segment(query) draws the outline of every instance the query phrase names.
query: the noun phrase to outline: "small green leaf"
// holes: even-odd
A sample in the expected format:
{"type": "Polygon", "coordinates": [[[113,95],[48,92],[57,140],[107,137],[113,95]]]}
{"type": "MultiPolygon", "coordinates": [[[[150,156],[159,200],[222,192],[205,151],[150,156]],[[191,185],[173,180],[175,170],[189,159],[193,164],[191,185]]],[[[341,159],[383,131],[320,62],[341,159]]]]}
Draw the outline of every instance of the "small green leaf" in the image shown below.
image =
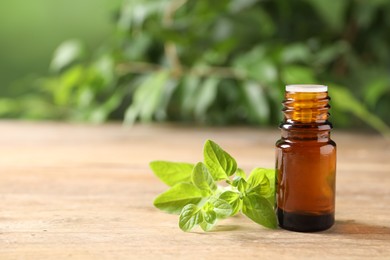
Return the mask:
{"type": "Polygon", "coordinates": [[[204,212],[204,221],[205,221],[209,224],[214,224],[216,222],[217,216],[216,212],[214,211],[206,211],[208,212],[204,212]]]}
{"type": "Polygon", "coordinates": [[[63,42],[55,51],[53,60],[51,61],[50,68],[53,71],[58,72],[72,63],[78,59],[83,55],[84,51],[84,50],[83,46],[81,42],[77,40],[70,40],[63,42]]]}
{"type": "Polygon", "coordinates": [[[206,212],[209,211],[213,211],[214,207],[212,203],[211,204],[211,199],[209,200],[203,205],[202,210],[206,212]]]}
{"type": "Polygon", "coordinates": [[[273,207],[269,201],[265,198],[254,194],[244,197],[243,200],[242,212],[248,217],[255,222],[265,227],[273,229],[277,228],[277,221],[275,213],[273,207]]]}
{"type": "Polygon", "coordinates": [[[151,74],[147,76],[137,88],[134,94],[133,100],[131,104],[127,109],[125,113],[125,123],[132,124],[139,118],[144,122],[148,122],[152,120],[153,116],[157,113],[160,106],[163,101],[165,92],[169,77],[169,71],[164,70],[151,74]]]}
{"type": "Polygon", "coordinates": [[[253,190],[258,189],[260,193],[260,195],[267,195],[270,191],[270,183],[266,175],[267,170],[263,168],[257,168],[253,169],[247,181],[248,183],[247,191],[249,192],[253,190]]]}
{"type": "Polygon", "coordinates": [[[196,204],[200,202],[204,194],[196,187],[190,183],[179,183],[177,184],[158,196],[154,201],[154,206],[160,209],[169,213],[179,214],[183,208],[188,204],[196,204]]]}
{"type": "Polygon", "coordinates": [[[229,1],[229,10],[234,13],[236,13],[246,9],[246,8],[250,8],[258,2],[258,0],[231,0],[233,1],[229,1]]]}
{"type": "Polygon", "coordinates": [[[258,82],[262,84],[268,84],[276,81],[278,77],[278,71],[277,67],[275,63],[268,54],[269,50],[264,44],[260,44],[251,49],[251,50],[236,57],[233,62],[233,67],[247,78],[254,82],[258,82]]]}
{"type": "Polygon", "coordinates": [[[248,116],[250,121],[256,123],[264,124],[268,123],[270,115],[270,106],[265,92],[263,86],[258,83],[254,81],[248,81],[243,84],[242,89],[243,95],[246,101],[245,104],[248,112],[248,116]]]}
{"type": "Polygon", "coordinates": [[[123,95],[122,91],[117,90],[103,103],[98,107],[91,112],[92,113],[88,115],[88,119],[90,122],[97,123],[101,123],[105,122],[108,118],[110,113],[118,107],[121,102],[123,95]]]}
{"type": "Polygon", "coordinates": [[[242,201],[240,198],[240,194],[236,192],[230,191],[224,191],[219,197],[219,199],[221,199],[225,201],[230,205],[232,209],[232,213],[231,214],[232,216],[238,213],[241,209],[242,205],[242,201]]]}
{"type": "Polygon", "coordinates": [[[178,86],[178,81],[174,79],[168,79],[164,87],[163,93],[161,99],[161,100],[157,108],[155,113],[155,117],[156,121],[166,121],[167,119],[168,113],[168,109],[172,98],[178,86]]]}
{"type": "Polygon", "coordinates": [[[235,174],[235,175],[244,179],[246,179],[246,173],[240,168],[238,168],[235,174]]]}
{"type": "Polygon", "coordinates": [[[184,231],[189,231],[195,226],[203,222],[203,216],[200,208],[193,204],[188,204],[182,209],[179,220],[179,227],[184,231]]]}
{"type": "Polygon", "coordinates": [[[55,104],[61,106],[71,103],[74,91],[85,79],[84,78],[88,71],[85,67],[75,65],[71,67],[63,73],[61,74],[59,82],[57,83],[53,93],[54,97],[55,104]]]}
{"type": "MultiPolygon", "coordinates": [[[[161,12],[161,10],[165,10],[166,1],[138,1],[132,0],[130,1],[123,1],[123,5],[120,9],[118,20],[118,27],[123,30],[127,31],[132,28],[140,29],[146,20],[150,17],[161,12]]],[[[138,37],[133,37],[136,38],[138,37]]]]}
{"type": "Polygon", "coordinates": [[[341,40],[337,41],[332,43],[333,44],[323,46],[323,47],[316,52],[315,53],[315,57],[313,60],[313,65],[320,66],[325,66],[336,60],[341,56],[347,52],[349,51],[350,47],[349,43],[345,42],[345,40],[341,40]]]}
{"type": "Polygon", "coordinates": [[[275,169],[256,168],[254,169],[253,169],[248,179],[247,195],[248,194],[256,194],[261,196],[267,198],[272,205],[274,204],[275,196],[275,169]]]}
{"type": "Polygon", "coordinates": [[[184,77],[181,88],[182,93],[181,102],[181,107],[180,111],[183,115],[185,117],[189,117],[194,109],[196,102],[196,97],[194,100],[194,96],[196,95],[198,87],[200,84],[200,78],[195,76],[189,75],[184,77]]]}
{"type": "Polygon", "coordinates": [[[200,162],[196,164],[196,165],[193,169],[191,177],[192,177],[192,181],[196,187],[197,187],[202,190],[208,191],[210,193],[216,190],[218,188],[217,187],[213,179],[206,166],[201,162],[200,162]]]}
{"type": "Polygon", "coordinates": [[[286,84],[293,84],[297,82],[299,82],[303,84],[309,84],[317,81],[316,80],[314,74],[314,69],[310,67],[306,66],[298,65],[288,65],[284,66],[282,71],[281,73],[281,77],[286,84]]]}
{"type": "Polygon", "coordinates": [[[270,201],[271,205],[275,205],[275,195],[276,177],[276,173],[275,169],[264,169],[265,171],[265,173],[269,181],[270,189],[270,197],[266,196],[266,198],[270,201]]]}
{"type": "Polygon", "coordinates": [[[172,162],[166,161],[153,161],[150,163],[150,167],[156,176],[165,183],[170,186],[174,185],[181,182],[191,182],[191,175],[194,165],[187,163],[172,162]]]}
{"type": "Polygon", "coordinates": [[[286,64],[290,63],[299,62],[308,62],[311,57],[310,49],[308,48],[306,44],[300,43],[295,43],[293,44],[289,44],[284,47],[281,52],[281,58],[282,62],[286,64]]]}
{"type": "Polygon", "coordinates": [[[232,185],[238,189],[238,191],[240,191],[242,193],[246,192],[247,188],[247,183],[244,178],[239,177],[235,177],[233,180],[232,185]]]}
{"type": "Polygon", "coordinates": [[[214,227],[215,223],[213,224],[211,224],[205,221],[203,221],[200,225],[202,229],[202,230],[207,231],[209,231],[214,227]]]}
{"type": "Polygon", "coordinates": [[[198,88],[197,95],[192,98],[196,98],[196,101],[194,109],[195,116],[199,119],[201,119],[205,116],[208,109],[214,102],[217,96],[218,86],[220,79],[212,77],[205,79],[199,87],[198,88]]]}
{"type": "Polygon", "coordinates": [[[211,175],[212,175],[214,180],[219,181],[217,180],[227,179],[227,177],[233,175],[237,168],[237,164],[234,158],[233,158],[218,145],[214,142],[210,140],[207,140],[204,146],[204,162],[210,171],[211,175]]]}
{"type": "Polygon", "coordinates": [[[388,75],[384,74],[387,76],[383,77],[379,77],[375,80],[371,80],[364,90],[365,90],[364,96],[365,102],[369,107],[374,108],[377,104],[380,98],[384,96],[385,94],[390,92],[390,86],[389,82],[388,75]]]}
{"type": "Polygon", "coordinates": [[[218,218],[222,219],[227,217],[231,215],[232,211],[232,208],[229,203],[221,199],[217,199],[213,201],[212,202],[212,203],[214,207],[213,209],[216,214],[218,218]]]}
{"type": "Polygon", "coordinates": [[[253,169],[247,181],[248,183],[248,190],[252,189],[260,185],[265,181],[266,177],[264,169],[260,168],[256,168],[254,169],[253,169]]]}
{"type": "Polygon", "coordinates": [[[211,205],[205,208],[202,208],[203,214],[203,221],[200,225],[201,227],[204,231],[208,231],[212,229],[215,224],[217,220],[217,215],[215,211],[214,212],[213,207],[211,203],[206,203],[211,205]]]}

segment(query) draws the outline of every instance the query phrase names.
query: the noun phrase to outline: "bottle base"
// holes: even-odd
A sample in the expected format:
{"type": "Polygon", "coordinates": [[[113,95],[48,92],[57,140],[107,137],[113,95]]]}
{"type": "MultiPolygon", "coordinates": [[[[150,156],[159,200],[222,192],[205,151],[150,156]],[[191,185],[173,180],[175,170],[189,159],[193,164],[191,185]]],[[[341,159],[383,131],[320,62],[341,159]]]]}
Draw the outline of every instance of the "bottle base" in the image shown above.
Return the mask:
{"type": "Polygon", "coordinates": [[[282,210],[283,209],[278,208],[277,211],[279,226],[284,229],[292,231],[301,232],[314,232],[326,230],[333,226],[334,222],[334,213],[327,214],[321,215],[316,215],[296,213],[287,212],[282,210]]]}

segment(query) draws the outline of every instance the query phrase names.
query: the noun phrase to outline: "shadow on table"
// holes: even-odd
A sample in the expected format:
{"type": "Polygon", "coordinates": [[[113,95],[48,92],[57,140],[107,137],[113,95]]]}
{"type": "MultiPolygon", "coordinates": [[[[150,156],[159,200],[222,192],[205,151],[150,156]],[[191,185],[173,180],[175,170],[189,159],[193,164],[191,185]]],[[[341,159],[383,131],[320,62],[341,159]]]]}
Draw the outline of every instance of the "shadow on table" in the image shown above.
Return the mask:
{"type": "Polygon", "coordinates": [[[238,230],[242,229],[242,227],[238,225],[218,225],[220,226],[216,226],[213,231],[216,232],[225,231],[229,231],[238,230]]]}
{"type": "Polygon", "coordinates": [[[376,235],[385,234],[390,235],[390,227],[378,225],[373,225],[361,223],[357,222],[353,220],[340,220],[335,222],[335,224],[330,230],[322,232],[320,233],[329,234],[350,235],[366,235],[364,234],[376,235]]]}
{"type": "MultiPolygon", "coordinates": [[[[355,220],[338,220],[332,228],[328,230],[320,232],[315,232],[311,234],[315,234],[344,235],[348,236],[349,235],[354,236],[355,238],[362,234],[361,238],[366,238],[365,234],[374,235],[380,235],[385,234],[390,235],[390,227],[378,225],[373,225],[356,222],[355,220]]],[[[237,225],[218,225],[210,232],[219,232],[239,230],[244,230],[243,226],[237,225]]]]}

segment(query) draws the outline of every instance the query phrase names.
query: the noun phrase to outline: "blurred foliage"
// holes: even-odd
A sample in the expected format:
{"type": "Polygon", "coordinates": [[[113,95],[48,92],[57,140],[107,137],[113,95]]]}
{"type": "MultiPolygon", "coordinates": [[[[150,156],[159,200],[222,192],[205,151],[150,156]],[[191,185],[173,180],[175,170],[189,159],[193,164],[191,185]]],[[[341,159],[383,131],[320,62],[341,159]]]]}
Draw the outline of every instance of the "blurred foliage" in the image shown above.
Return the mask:
{"type": "Polygon", "coordinates": [[[75,40],[64,42],[56,51],[51,65],[52,77],[34,81],[33,86],[36,90],[32,96],[15,99],[0,99],[0,114],[7,117],[50,118],[103,122],[110,119],[122,119],[127,123],[157,121],[171,121],[194,122],[209,124],[237,124],[276,125],[281,119],[281,105],[285,84],[310,83],[329,84],[332,101],[332,121],[339,127],[361,127],[367,124],[384,134],[389,134],[390,115],[390,15],[390,2],[386,0],[361,1],[357,0],[308,0],[296,1],[220,0],[211,2],[204,0],[128,0],[123,2],[117,13],[116,25],[117,29],[111,40],[96,53],[89,53],[81,42],[75,40]]]}
{"type": "Polygon", "coordinates": [[[0,1],[0,96],[5,96],[12,97],[31,92],[29,84],[24,84],[27,78],[30,79],[34,76],[47,74],[48,66],[53,54],[53,50],[65,39],[74,38],[80,38],[87,45],[89,49],[95,49],[102,44],[112,31],[115,28],[109,18],[119,5],[118,1],[106,0],[35,0],[31,1],[17,0],[10,1],[0,1]]]}

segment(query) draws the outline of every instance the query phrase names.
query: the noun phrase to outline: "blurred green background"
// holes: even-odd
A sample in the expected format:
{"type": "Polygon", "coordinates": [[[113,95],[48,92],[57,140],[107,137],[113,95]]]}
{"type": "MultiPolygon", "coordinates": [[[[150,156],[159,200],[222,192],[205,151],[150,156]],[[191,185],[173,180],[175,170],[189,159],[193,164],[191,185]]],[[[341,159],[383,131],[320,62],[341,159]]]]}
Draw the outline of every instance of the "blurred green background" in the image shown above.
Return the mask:
{"type": "Polygon", "coordinates": [[[38,0],[28,1],[17,0],[13,1],[0,1],[0,81],[1,85],[0,92],[1,95],[10,95],[14,92],[12,87],[19,81],[29,76],[38,75],[46,75],[48,70],[49,63],[56,47],[65,40],[71,38],[77,38],[83,40],[89,47],[93,49],[104,43],[104,40],[109,37],[114,28],[112,21],[112,12],[115,7],[110,0],[84,0],[80,1],[72,0],[59,0],[55,1],[45,0],[38,0]]]}
{"type": "Polygon", "coordinates": [[[123,1],[95,0],[63,1],[36,0],[27,2],[17,1],[0,2],[0,118],[72,120],[100,123],[110,120],[120,120],[129,124],[136,122],[165,121],[218,125],[247,124],[265,126],[278,124],[281,119],[281,105],[285,84],[313,83],[329,85],[332,101],[331,120],[338,128],[361,129],[373,129],[385,135],[390,134],[390,15],[390,1],[382,0],[363,1],[357,0],[305,0],[299,1],[221,0],[217,1],[195,0],[131,0],[123,1]]]}

